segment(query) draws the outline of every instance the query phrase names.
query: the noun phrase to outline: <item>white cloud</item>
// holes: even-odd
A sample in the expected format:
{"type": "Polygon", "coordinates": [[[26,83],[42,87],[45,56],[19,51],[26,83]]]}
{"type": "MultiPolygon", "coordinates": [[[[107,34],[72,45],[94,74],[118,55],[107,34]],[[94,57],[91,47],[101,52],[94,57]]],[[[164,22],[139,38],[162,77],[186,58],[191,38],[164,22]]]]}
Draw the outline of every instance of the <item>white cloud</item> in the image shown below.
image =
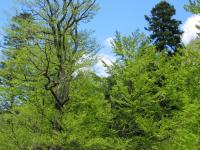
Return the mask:
{"type": "Polygon", "coordinates": [[[108,37],[104,42],[104,46],[108,48],[112,48],[112,43],[114,42],[114,38],[112,37],[108,37]]]}
{"type": "Polygon", "coordinates": [[[98,55],[98,61],[94,68],[98,75],[103,76],[108,76],[107,72],[106,72],[107,70],[105,69],[107,69],[104,65],[104,63],[109,66],[113,65],[112,64],[115,60],[114,56],[109,55],[101,53],[99,54],[98,55]]]}
{"type": "Polygon", "coordinates": [[[109,37],[105,39],[102,44],[103,44],[104,47],[103,48],[99,54],[97,56],[98,60],[96,65],[94,67],[95,72],[100,76],[108,77],[106,76],[108,76],[107,69],[105,66],[105,64],[109,66],[113,65],[112,64],[115,60],[115,58],[111,52],[113,41],[114,43],[114,39],[113,37],[109,37]]]}
{"type": "Polygon", "coordinates": [[[196,27],[196,25],[200,25],[200,15],[193,15],[189,17],[183,25],[182,28],[184,32],[182,36],[182,42],[186,45],[188,44],[193,40],[197,38],[197,34],[199,31],[196,27]]]}

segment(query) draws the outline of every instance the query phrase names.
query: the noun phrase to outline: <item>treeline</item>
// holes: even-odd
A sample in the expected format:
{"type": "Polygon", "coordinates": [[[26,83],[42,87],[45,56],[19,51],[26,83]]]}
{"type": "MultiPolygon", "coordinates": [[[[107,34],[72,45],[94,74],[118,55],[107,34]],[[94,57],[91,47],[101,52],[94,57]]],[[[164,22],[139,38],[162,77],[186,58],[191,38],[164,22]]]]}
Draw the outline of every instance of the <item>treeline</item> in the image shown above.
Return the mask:
{"type": "MultiPolygon", "coordinates": [[[[5,31],[3,54],[5,58],[1,61],[0,76],[0,150],[24,150],[28,149],[41,150],[200,150],[200,50],[199,39],[185,47],[181,42],[181,32],[179,28],[181,22],[173,18],[176,12],[175,8],[166,1],[162,1],[153,8],[150,15],[145,17],[149,24],[146,29],[151,33],[149,37],[137,31],[128,36],[124,36],[117,32],[112,45],[113,52],[116,56],[116,61],[110,66],[105,64],[109,77],[100,77],[88,68],[95,64],[97,60],[96,56],[99,46],[88,30],[81,30],[80,26],[93,18],[99,8],[95,0],[26,0],[22,2],[23,11],[12,18],[10,25],[5,31]]],[[[185,9],[195,14],[200,12],[200,1],[189,1],[189,5],[185,5],[185,9]]]]}

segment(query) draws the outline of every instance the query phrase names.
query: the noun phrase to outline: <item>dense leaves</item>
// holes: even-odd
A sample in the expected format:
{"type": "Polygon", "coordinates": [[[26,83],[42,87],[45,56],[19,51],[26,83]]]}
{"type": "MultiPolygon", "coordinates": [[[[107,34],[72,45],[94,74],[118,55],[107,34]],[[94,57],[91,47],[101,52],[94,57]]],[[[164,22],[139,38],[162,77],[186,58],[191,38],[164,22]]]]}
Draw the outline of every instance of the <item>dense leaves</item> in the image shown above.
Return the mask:
{"type": "MultiPolygon", "coordinates": [[[[185,47],[176,46],[176,51],[182,52],[169,57],[165,50],[158,51],[156,43],[152,45],[151,40],[142,33],[138,31],[126,36],[117,32],[112,44],[113,52],[116,56],[116,60],[111,66],[106,65],[109,77],[101,77],[89,69],[94,65],[96,58],[95,54],[99,47],[88,31],[80,30],[80,23],[89,21],[93,16],[98,8],[93,0],[70,1],[44,0],[24,1],[26,8],[31,11],[23,12],[13,17],[11,24],[6,30],[5,45],[3,52],[4,58],[1,62],[0,79],[0,149],[21,150],[31,149],[40,150],[122,150],[200,150],[200,101],[200,62],[199,39],[185,47]]],[[[172,10],[171,15],[176,11],[167,2],[161,1],[162,7],[172,10]]],[[[179,37],[171,31],[170,39],[179,37]]],[[[197,6],[191,3],[191,8],[197,6]]]]}
{"type": "MultiPolygon", "coordinates": [[[[126,59],[130,51],[127,47],[132,46],[131,50],[133,55],[127,60],[122,60],[121,55],[110,71],[111,76],[113,79],[110,89],[111,101],[112,105],[111,110],[113,114],[113,127],[117,132],[119,138],[125,138],[130,142],[128,146],[132,145],[130,149],[174,149],[177,147],[189,149],[198,149],[199,145],[198,140],[199,131],[193,132],[192,128],[188,127],[186,116],[188,110],[196,112],[193,114],[198,114],[199,104],[193,99],[199,99],[199,94],[194,92],[200,89],[191,90],[190,88],[198,87],[198,85],[191,87],[192,83],[187,81],[195,78],[195,83],[199,83],[200,79],[193,69],[200,65],[198,60],[200,52],[186,49],[182,49],[182,55],[176,55],[169,59],[165,53],[157,53],[155,48],[153,46],[142,44],[141,48],[139,42],[147,40],[139,40],[133,36],[132,39],[129,37],[117,37],[115,40],[114,52],[118,53],[119,46],[123,45],[125,39],[127,40],[125,46],[121,50],[126,59]],[[191,144],[187,143],[188,138],[193,138],[191,144]]],[[[198,129],[196,122],[198,120],[195,116],[194,123],[195,123],[194,128],[198,129]]]]}

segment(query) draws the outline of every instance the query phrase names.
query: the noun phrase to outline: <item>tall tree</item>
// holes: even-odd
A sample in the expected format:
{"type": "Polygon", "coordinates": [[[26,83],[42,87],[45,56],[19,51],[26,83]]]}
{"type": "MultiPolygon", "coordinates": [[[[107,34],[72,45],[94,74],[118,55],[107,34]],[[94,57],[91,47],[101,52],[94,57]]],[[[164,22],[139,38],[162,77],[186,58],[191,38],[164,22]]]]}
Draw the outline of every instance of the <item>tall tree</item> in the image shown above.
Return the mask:
{"type": "Polygon", "coordinates": [[[146,38],[140,34],[133,34],[133,36],[124,37],[118,33],[113,47],[113,51],[117,56],[117,60],[110,68],[110,74],[108,86],[110,96],[109,100],[111,103],[111,110],[113,117],[112,129],[116,131],[118,138],[126,141],[123,149],[139,149],[143,150],[148,149],[160,149],[164,150],[171,149],[199,149],[198,139],[199,141],[199,128],[196,126],[200,120],[197,118],[199,106],[198,102],[199,96],[198,92],[199,90],[198,82],[200,79],[197,75],[199,64],[200,53],[197,51],[182,49],[182,55],[175,55],[172,60],[162,53],[156,53],[156,49],[150,44],[146,38]],[[186,117],[191,111],[194,116],[190,119],[186,117]]]}
{"type": "MultiPolygon", "coordinates": [[[[24,14],[19,17],[14,17],[15,24],[9,31],[9,48],[6,53],[10,53],[14,51],[19,48],[21,41],[25,42],[26,47],[21,47],[19,54],[20,53],[26,54],[26,58],[22,58],[25,60],[34,68],[34,72],[43,76],[44,83],[43,86],[47,91],[49,91],[54,99],[55,107],[60,110],[69,102],[70,98],[71,81],[73,80],[74,74],[77,70],[90,64],[93,58],[91,57],[95,54],[97,49],[97,45],[94,40],[89,37],[90,36],[89,32],[79,30],[80,22],[88,22],[95,14],[98,7],[96,4],[96,0],[83,0],[79,1],[73,0],[48,0],[28,1],[24,0],[23,3],[26,9],[24,14]],[[23,18],[28,16],[33,17],[32,20],[28,21],[23,18]],[[14,33],[12,28],[15,28],[14,33]],[[35,22],[29,22],[33,20],[35,22]]],[[[18,56],[18,58],[23,56],[18,56]]]]}
{"type": "MultiPolygon", "coordinates": [[[[3,142],[5,147],[9,147],[9,149],[26,149],[32,147],[35,149],[54,149],[58,150],[67,148],[67,143],[79,142],[88,140],[86,129],[93,129],[94,134],[103,132],[102,125],[99,126],[99,132],[95,128],[95,119],[99,119],[103,114],[97,116],[97,107],[100,108],[99,105],[106,106],[105,102],[103,98],[98,100],[93,96],[90,98],[89,88],[82,87],[84,82],[88,82],[89,78],[87,74],[83,81],[83,74],[81,77],[82,68],[89,66],[93,64],[98,46],[93,38],[90,37],[90,32],[79,28],[81,23],[90,21],[96,12],[98,8],[94,0],[44,0],[22,1],[25,2],[24,13],[18,15],[12,19],[11,26],[6,30],[7,34],[4,52],[5,60],[2,62],[3,66],[0,71],[0,75],[3,82],[0,88],[0,98],[15,103],[14,107],[0,116],[2,128],[4,126],[4,131],[1,130],[0,142],[6,134],[10,136],[3,140],[11,142],[9,146],[7,142],[3,142]],[[85,133],[82,139],[76,133],[85,133]],[[94,112],[91,117],[87,117],[93,109],[94,112]],[[84,124],[78,132],[78,127],[82,126],[79,124],[84,124]],[[89,107],[93,107],[91,111],[87,111],[89,107]],[[80,116],[79,119],[73,119],[78,117],[77,113],[80,116]],[[86,93],[83,97],[82,90],[86,93]],[[94,120],[89,124],[92,117],[94,120]],[[75,117],[70,119],[70,115],[75,117]],[[96,104],[93,103],[95,100],[96,104]]],[[[92,145],[99,140],[93,141],[90,145],[92,145]]],[[[104,112],[104,106],[99,112],[104,112]]],[[[94,90],[92,82],[90,87],[94,90]]]]}
{"type": "Polygon", "coordinates": [[[176,52],[178,48],[182,46],[181,41],[181,37],[182,31],[179,30],[179,26],[181,23],[182,22],[175,19],[171,18],[175,15],[176,11],[174,7],[167,2],[166,1],[162,1],[156,5],[151,11],[151,15],[150,16],[146,16],[145,14],[145,19],[148,21],[149,25],[149,27],[145,29],[152,32],[150,36],[157,49],[157,51],[165,51],[165,50],[169,53],[174,53],[176,52]]]}
{"type": "MultiPolygon", "coordinates": [[[[18,53],[25,47],[26,47],[29,42],[33,38],[31,30],[30,29],[28,33],[23,32],[23,28],[24,29],[28,26],[30,27],[33,23],[33,18],[30,13],[19,13],[21,14],[15,16],[12,18],[12,22],[9,28],[6,29],[7,34],[4,38],[4,45],[5,49],[2,50],[3,55],[5,56],[5,60],[1,62],[1,88],[3,88],[3,87],[7,89],[6,92],[3,92],[1,99],[4,109],[8,110],[16,102],[15,97],[21,97],[21,96],[22,95],[13,91],[15,90],[7,90],[15,86],[12,82],[15,78],[13,74],[14,70],[16,70],[16,68],[11,65],[7,65],[7,63],[17,58],[18,53]]],[[[31,75],[30,71],[28,75],[31,75]]],[[[23,97],[25,97],[25,95],[22,96],[23,97]]],[[[26,76],[28,76],[27,73],[26,76]]]]}

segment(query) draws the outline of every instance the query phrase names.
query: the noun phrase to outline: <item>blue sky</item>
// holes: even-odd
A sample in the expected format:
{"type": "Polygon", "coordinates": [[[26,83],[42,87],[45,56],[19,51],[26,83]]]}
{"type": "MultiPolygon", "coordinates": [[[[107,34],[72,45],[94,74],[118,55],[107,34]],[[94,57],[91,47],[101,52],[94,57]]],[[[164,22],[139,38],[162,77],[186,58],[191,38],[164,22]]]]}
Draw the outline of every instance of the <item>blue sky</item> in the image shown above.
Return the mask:
{"type": "MultiPolygon", "coordinates": [[[[99,44],[101,44],[103,48],[100,52],[102,56],[107,60],[109,56],[112,59],[111,49],[105,41],[109,39],[115,35],[116,30],[124,34],[128,34],[138,29],[142,31],[148,33],[143,29],[148,25],[144,18],[144,15],[149,15],[151,9],[161,0],[97,0],[101,8],[97,14],[94,18],[90,23],[84,25],[85,28],[94,30],[94,36],[97,40],[99,44]]],[[[10,17],[15,13],[15,5],[14,1],[18,0],[0,0],[0,32],[2,27],[7,25],[10,17]]],[[[191,16],[191,14],[185,11],[183,7],[190,0],[167,0],[173,5],[174,5],[177,11],[175,18],[181,20],[185,24],[191,16]]],[[[200,19],[199,16],[191,19],[189,24],[185,26],[184,30],[188,30],[194,23],[194,20],[200,19]]],[[[197,31],[190,32],[192,31],[186,31],[190,34],[190,38],[194,37],[193,33],[197,31]]],[[[188,39],[188,33],[185,38],[188,39]]]]}
{"type": "MultiPolygon", "coordinates": [[[[101,8],[95,18],[88,24],[84,26],[89,29],[95,30],[95,34],[94,34],[98,41],[99,42],[101,42],[108,37],[109,37],[113,36],[116,30],[117,30],[125,34],[127,34],[137,29],[138,28],[142,31],[144,31],[144,27],[147,26],[144,16],[145,14],[149,14],[153,6],[161,0],[98,0],[98,4],[99,3],[101,8]]],[[[5,26],[7,21],[9,20],[8,18],[15,12],[14,7],[14,0],[0,0],[0,27],[5,26]]],[[[182,5],[187,4],[188,0],[169,0],[170,3],[174,5],[177,10],[177,14],[175,17],[178,19],[182,20],[183,22],[187,19],[190,14],[185,11],[182,5]]]]}
{"type": "MultiPolygon", "coordinates": [[[[144,18],[144,15],[148,15],[153,6],[161,0],[99,0],[99,3],[101,8],[97,15],[96,16],[88,26],[86,27],[94,29],[96,32],[95,34],[99,41],[103,40],[107,37],[113,36],[116,30],[117,30],[125,34],[127,34],[137,29],[138,28],[143,31],[144,31],[144,27],[148,25],[147,24],[144,18]]],[[[190,13],[186,12],[183,7],[188,1],[189,0],[169,0],[170,3],[174,5],[177,10],[177,15],[174,17],[184,22],[190,15],[190,13]]]]}
{"type": "MultiPolygon", "coordinates": [[[[111,51],[105,44],[105,40],[109,38],[114,36],[116,30],[122,33],[123,34],[128,34],[136,30],[136,29],[140,29],[143,32],[148,32],[143,29],[147,26],[147,23],[145,19],[144,20],[144,15],[149,15],[151,10],[160,0],[98,0],[99,3],[101,8],[95,17],[89,24],[85,25],[86,28],[95,30],[94,36],[96,37],[98,42],[104,46],[104,48],[100,51],[106,54],[110,55],[111,51]]],[[[188,0],[169,0],[170,3],[176,8],[177,12],[175,18],[180,20],[184,23],[191,14],[185,11],[184,8],[184,4],[188,3],[188,0]]]]}
{"type": "Polygon", "coordinates": [[[13,12],[14,1],[12,0],[1,0],[0,3],[0,27],[1,27],[5,24],[8,19],[8,14],[9,12],[13,12]]]}

